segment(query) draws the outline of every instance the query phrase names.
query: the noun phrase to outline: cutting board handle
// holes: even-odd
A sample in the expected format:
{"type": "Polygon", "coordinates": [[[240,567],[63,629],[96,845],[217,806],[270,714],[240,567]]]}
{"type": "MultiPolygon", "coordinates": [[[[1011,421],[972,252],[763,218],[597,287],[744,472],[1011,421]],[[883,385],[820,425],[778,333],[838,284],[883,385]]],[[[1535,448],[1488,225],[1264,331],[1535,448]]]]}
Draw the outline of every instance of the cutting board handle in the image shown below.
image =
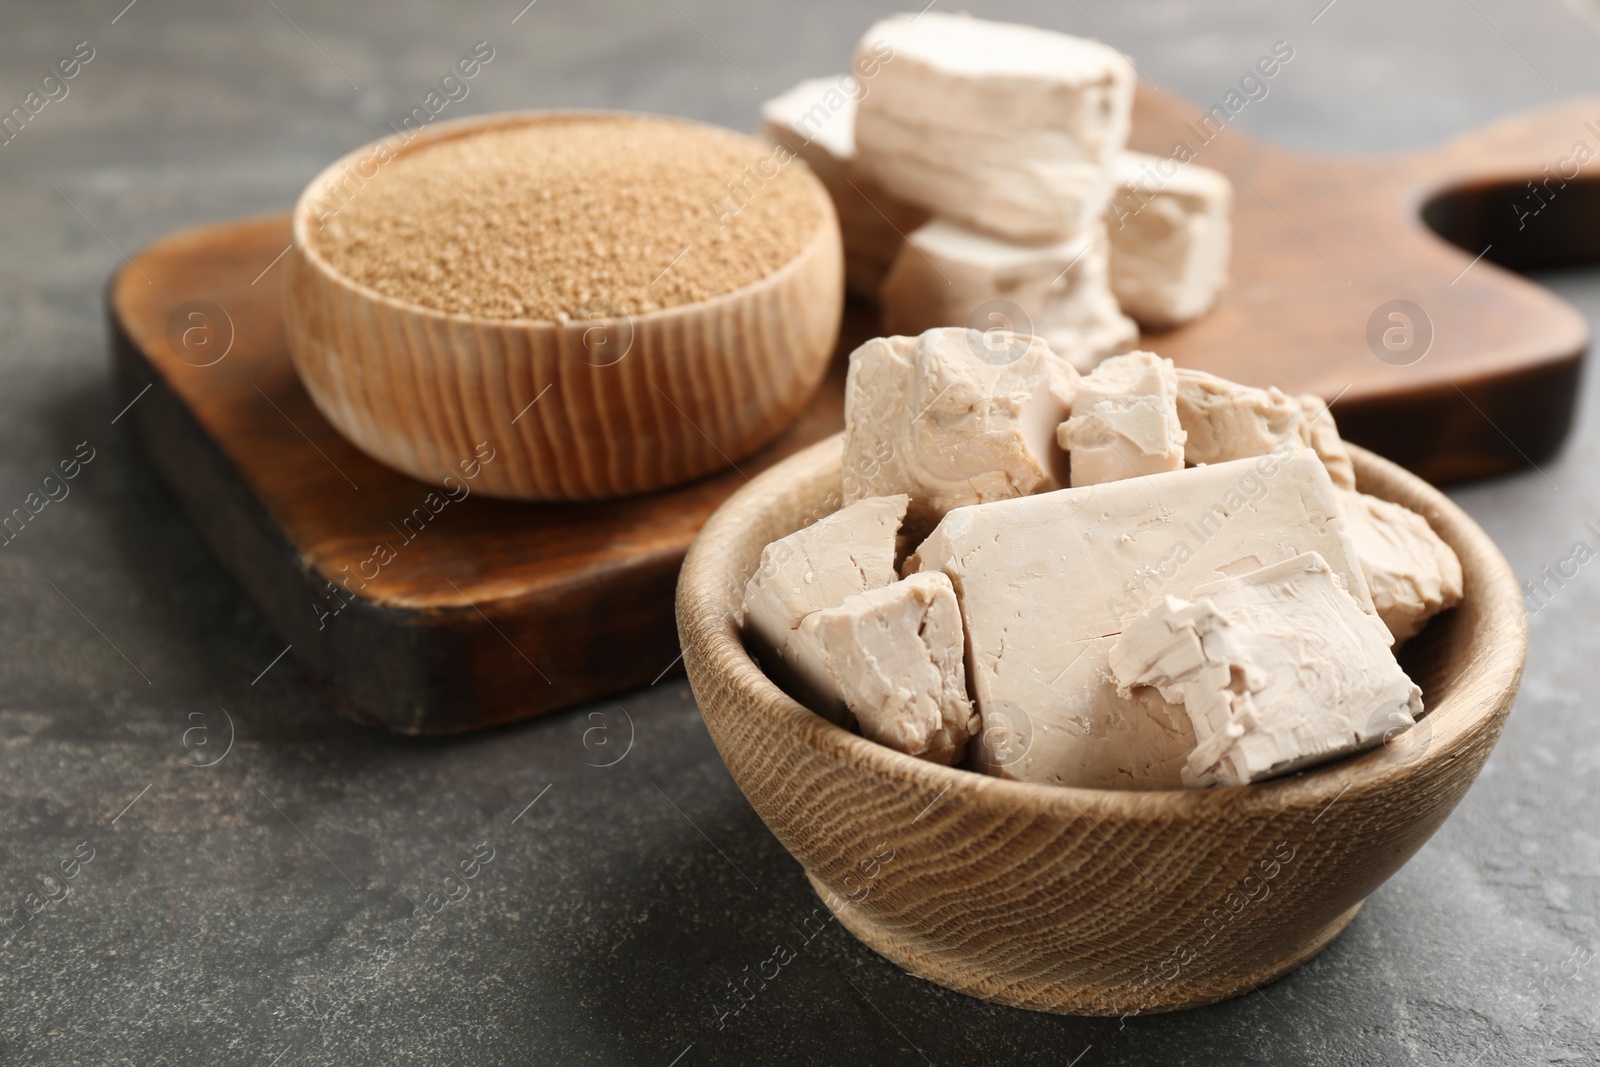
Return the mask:
{"type": "Polygon", "coordinates": [[[1577,97],[1509,116],[1411,156],[1406,163],[1417,180],[1415,190],[1423,219],[1437,233],[1475,255],[1487,249],[1486,258],[1520,270],[1600,262],[1600,96],[1577,97]]]}

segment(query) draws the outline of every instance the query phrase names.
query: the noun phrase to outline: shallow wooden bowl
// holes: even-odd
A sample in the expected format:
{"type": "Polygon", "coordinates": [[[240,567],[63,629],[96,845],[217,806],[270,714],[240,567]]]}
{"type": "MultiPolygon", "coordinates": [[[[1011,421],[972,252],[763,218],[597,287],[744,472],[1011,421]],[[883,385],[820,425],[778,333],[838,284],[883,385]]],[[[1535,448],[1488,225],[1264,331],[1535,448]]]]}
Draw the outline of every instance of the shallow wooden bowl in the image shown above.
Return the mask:
{"type": "MultiPolygon", "coordinates": [[[[780,433],[800,412],[822,379],[837,339],[843,303],[842,247],[836,217],[825,187],[800,164],[795,177],[811,186],[822,214],[817,233],[794,260],[756,283],[706,301],[630,316],[597,307],[589,318],[568,321],[488,319],[439,311],[391,299],[338,273],[312,243],[316,198],[341,185],[359,197],[356,179],[383,181],[384,172],[372,162],[381,147],[398,157],[438,142],[573,113],[525,111],[431,126],[406,145],[397,136],[354,151],[317,176],[302,195],[293,215],[293,244],[285,259],[285,324],[289,350],[306,389],[323,415],[354,444],[390,467],[432,483],[456,474],[484,441],[494,449],[494,461],[482,464],[474,489],[490,495],[523,500],[572,500],[624,496],[678,484],[735,463],[780,433]]],[[[770,153],[770,147],[751,139],[752,160],[770,153]]]]}
{"type": "Polygon", "coordinates": [[[1430,837],[1466,792],[1498,738],[1527,655],[1523,598],[1510,568],[1487,536],[1441,493],[1387,461],[1352,447],[1362,489],[1420,511],[1461,557],[1466,600],[1406,646],[1402,661],[1424,691],[1429,714],[1381,748],[1266,784],[1205,790],[1117,791],[1052,787],[1003,780],[913,759],[832,725],[789,698],[764,676],[745,649],[731,613],[764,545],[837,508],[842,441],[832,437],[769,470],[726,502],[711,518],[688,553],[677,593],[678,624],[689,678],[716,746],[755,810],[802,866],[839,921],[867,945],[913,974],[986,1000],[1073,1015],[1170,1011],[1231,998],[1282,976],[1320,951],[1348,924],[1365,899],[1430,837]]]}

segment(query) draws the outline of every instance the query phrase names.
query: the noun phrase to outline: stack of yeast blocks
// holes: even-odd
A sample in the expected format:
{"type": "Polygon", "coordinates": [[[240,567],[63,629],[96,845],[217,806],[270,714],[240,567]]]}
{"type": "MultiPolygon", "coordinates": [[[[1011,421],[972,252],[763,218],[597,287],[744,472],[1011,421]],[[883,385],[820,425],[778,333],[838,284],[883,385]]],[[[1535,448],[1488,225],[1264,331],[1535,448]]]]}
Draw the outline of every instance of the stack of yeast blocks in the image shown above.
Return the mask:
{"type": "Polygon", "coordinates": [[[807,81],[763,108],[765,134],[803,157],[830,187],[841,219],[850,288],[881,300],[886,333],[912,335],[941,325],[1026,332],[1045,338],[1056,353],[1083,371],[1137,343],[1138,325],[1168,329],[1209,309],[1226,276],[1231,190],[1225,177],[1201,167],[1126,152],[1136,74],[1127,58],[1102,44],[1066,34],[930,11],[889,18],[871,27],[858,46],[853,75],[807,81]]]}
{"type": "Polygon", "coordinates": [[[979,771],[1030,782],[1092,788],[1168,788],[1247,784],[1378,743],[1422,713],[1421,694],[1395,660],[1393,648],[1462,597],[1460,562],[1420,515],[1358,492],[1348,453],[1324,404],[1181,369],[1147,351],[1116,355],[1083,376],[1036,338],[1018,337],[1003,361],[961,327],[872,340],[852,354],[847,387],[841,511],[770,546],[746,592],[747,635],[771,675],[809,706],[904,752],[953,763],[970,746],[966,764],[979,771]]]}

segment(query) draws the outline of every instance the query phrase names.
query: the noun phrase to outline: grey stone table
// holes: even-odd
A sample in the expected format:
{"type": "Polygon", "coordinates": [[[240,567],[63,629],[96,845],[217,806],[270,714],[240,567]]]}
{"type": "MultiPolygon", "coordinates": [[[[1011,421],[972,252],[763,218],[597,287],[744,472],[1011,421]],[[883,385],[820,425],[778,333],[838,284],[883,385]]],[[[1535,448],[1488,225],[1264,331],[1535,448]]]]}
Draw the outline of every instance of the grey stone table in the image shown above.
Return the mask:
{"type": "MultiPolygon", "coordinates": [[[[682,678],[523,726],[449,741],[403,741],[343,723],[309,684],[113,423],[100,301],[118,257],[177,227],[284,208],[324,162],[387,131],[479,39],[496,53],[456,112],[571,105],[643,108],[752,128],[760,100],[802,77],[838,69],[878,3],[570,0],[372,3],[9,0],[0,10],[0,111],[8,111],[83,40],[94,56],[0,153],[0,511],[8,512],[82,447],[93,459],[0,555],[0,914],[64,891],[0,946],[0,1062],[8,1064],[596,1063],[662,1067],[720,1063],[1505,1064],[1600,1062],[1596,920],[1600,854],[1600,717],[1589,703],[1600,655],[1599,565],[1582,569],[1535,617],[1527,681],[1501,744],[1465,804],[1327,952],[1287,980],[1213,1009],[1123,1021],[1051,1017],[989,1006],[905,976],[832,925],[802,945],[794,929],[817,905],[798,868],[747,807],[714,752],[682,678]],[[782,940],[798,957],[735,1015],[727,984],[755,970],[782,940]],[[405,920],[432,893],[442,909],[421,927],[405,920]]],[[[1296,58],[1237,122],[1249,132],[1300,147],[1342,151],[1401,150],[1530,104],[1600,87],[1595,0],[1505,0],[1069,3],[1012,1],[979,11],[1104,37],[1137,57],[1149,79],[1210,103],[1277,39],[1292,42],[1296,58]]],[[[1453,494],[1496,537],[1525,580],[1595,537],[1600,488],[1590,377],[1577,437],[1556,462],[1453,494]]],[[[1600,314],[1600,273],[1548,279],[1592,315],[1600,314]]]]}

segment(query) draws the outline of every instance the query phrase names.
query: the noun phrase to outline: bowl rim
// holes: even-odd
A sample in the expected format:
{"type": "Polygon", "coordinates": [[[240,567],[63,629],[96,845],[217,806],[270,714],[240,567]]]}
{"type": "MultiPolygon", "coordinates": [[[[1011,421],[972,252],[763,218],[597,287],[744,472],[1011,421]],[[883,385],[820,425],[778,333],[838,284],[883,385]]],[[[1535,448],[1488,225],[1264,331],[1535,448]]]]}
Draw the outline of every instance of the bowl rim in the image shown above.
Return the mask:
{"type": "MultiPolygon", "coordinates": [[[[594,320],[485,317],[462,312],[447,312],[394,298],[346,275],[325,258],[312,239],[310,202],[324,182],[387,145],[395,159],[446,142],[500,129],[532,125],[553,120],[583,118],[647,120],[711,130],[762,145],[761,137],[695,119],[626,109],[574,108],[570,109],[524,109],[457,118],[429,125],[408,139],[401,133],[390,134],[352,149],[319,171],[298,195],[291,213],[292,248],[301,259],[330,283],[397,311],[445,323],[552,331],[573,327],[588,328],[594,320]]],[[[629,322],[667,322],[676,317],[699,314],[747,299],[751,291],[779,285],[801,270],[820,247],[838,239],[839,224],[830,194],[808,164],[794,151],[785,166],[799,163],[814,200],[823,211],[818,229],[793,258],[770,273],[733,290],[703,300],[635,314],[622,313],[629,322]]]]}
{"type": "MultiPolygon", "coordinates": [[[[1363,492],[1379,481],[1397,486],[1401,503],[1420,512],[1462,559],[1466,590],[1460,610],[1471,601],[1510,608],[1511,633],[1491,642],[1486,624],[1474,628],[1463,654],[1473,653],[1446,684],[1452,698],[1425,710],[1430,744],[1414,761],[1387,761],[1383,745],[1280,777],[1248,785],[1156,790],[1059,786],[1005,779],[912,757],[830,723],[793,699],[764,674],[746,648],[726,598],[716,593],[728,585],[719,547],[738,539],[734,513],[775,497],[821,463],[841,463],[842,433],[813,445],[760,474],[714,512],[691,547],[680,577],[678,612],[681,644],[729,689],[729,699],[746,713],[773,717],[773,726],[859,771],[910,783],[931,796],[959,795],[968,802],[1071,818],[1101,815],[1116,822],[1259,818],[1326,808],[1348,794],[1366,795],[1391,789],[1415,773],[1449,763],[1488,734],[1492,744],[1520,682],[1527,652],[1527,625],[1521,590],[1507,561],[1477,524],[1437,489],[1389,461],[1355,445],[1348,445],[1363,492]]],[[[698,704],[715,740],[717,734],[703,700],[698,704]]]]}

